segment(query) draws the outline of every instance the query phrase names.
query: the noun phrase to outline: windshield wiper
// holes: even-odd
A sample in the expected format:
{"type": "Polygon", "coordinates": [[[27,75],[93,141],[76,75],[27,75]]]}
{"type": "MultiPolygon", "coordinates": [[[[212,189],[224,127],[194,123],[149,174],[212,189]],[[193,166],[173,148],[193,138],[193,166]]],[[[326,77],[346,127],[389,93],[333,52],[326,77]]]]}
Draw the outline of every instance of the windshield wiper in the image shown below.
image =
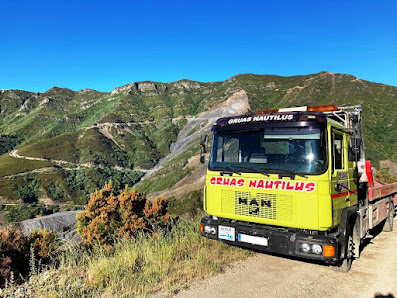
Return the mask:
{"type": "Polygon", "coordinates": [[[299,176],[308,179],[308,177],[306,175],[297,173],[296,171],[292,171],[283,169],[270,169],[267,171],[271,171],[279,174],[279,179],[282,179],[284,177],[290,177],[293,181],[295,178],[295,176],[299,176]]]}
{"type": "Polygon", "coordinates": [[[233,173],[240,175],[241,175],[241,172],[239,171],[234,167],[228,166],[224,166],[226,167],[216,167],[211,169],[214,170],[219,170],[221,175],[221,176],[226,174],[227,175],[231,175],[233,173]]]}
{"type": "Polygon", "coordinates": [[[266,172],[260,169],[259,170],[248,167],[240,166],[227,166],[223,167],[215,167],[211,169],[213,170],[217,170],[221,171],[221,175],[224,174],[228,174],[228,172],[233,173],[240,175],[241,175],[241,171],[239,170],[243,170],[246,171],[250,173],[259,173],[269,177],[270,175],[266,172]]]}
{"type": "Polygon", "coordinates": [[[233,166],[233,168],[243,170],[245,170],[251,173],[259,173],[269,177],[270,175],[266,172],[262,170],[264,169],[254,169],[249,167],[239,166],[233,166]]]}

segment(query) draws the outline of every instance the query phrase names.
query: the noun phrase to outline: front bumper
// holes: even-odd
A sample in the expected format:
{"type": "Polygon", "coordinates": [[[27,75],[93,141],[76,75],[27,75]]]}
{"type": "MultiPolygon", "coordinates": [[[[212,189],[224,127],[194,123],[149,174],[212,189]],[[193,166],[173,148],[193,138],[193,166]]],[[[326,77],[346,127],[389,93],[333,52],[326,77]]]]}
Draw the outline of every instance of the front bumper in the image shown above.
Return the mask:
{"type": "Polygon", "coordinates": [[[252,223],[224,221],[210,217],[202,217],[201,224],[215,229],[215,233],[207,233],[203,230],[200,234],[211,239],[222,241],[228,244],[267,252],[308,259],[323,261],[327,263],[336,263],[339,259],[340,249],[340,245],[338,241],[338,233],[327,235],[310,235],[297,232],[293,232],[283,231],[279,229],[252,223]],[[312,252],[302,252],[301,246],[304,242],[310,245],[319,245],[323,248],[325,246],[334,246],[335,255],[331,257],[320,254],[316,254],[312,252]],[[231,234],[229,239],[235,239],[233,240],[220,239],[219,226],[234,228],[234,238],[231,234]]]}

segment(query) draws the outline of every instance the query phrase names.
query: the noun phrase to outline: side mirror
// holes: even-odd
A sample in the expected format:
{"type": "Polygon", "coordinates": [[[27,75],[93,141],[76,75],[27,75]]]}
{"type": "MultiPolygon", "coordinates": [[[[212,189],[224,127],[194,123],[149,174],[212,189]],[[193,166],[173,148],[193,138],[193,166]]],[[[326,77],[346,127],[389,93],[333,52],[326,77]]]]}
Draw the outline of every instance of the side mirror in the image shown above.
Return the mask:
{"type": "Polygon", "coordinates": [[[359,158],[361,152],[361,148],[362,140],[359,138],[351,138],[349,141],[349,148],[348,157],[349,161],[357,161],[359,158]]]}
{"type": "Polygon", "coordinates": [[[340,183],[336,183],[335,186],[335,190],[339,193],[341,193],[342,189],[342,185],[340,183]]]}
{"type": "Polygon", "coordinates": [[[205,135],[200,143],[201,149],[200,157],[200,161],[201,163],[205,163],[205,156],[203,154],[208,152],[208,135],[205,135]]]}
{"type": "Polygon", "coordinates": [[[205,135],[202,140],[200,144],[202,148],[202,153],[207,153],[208,151],[208,135],[205,135]]]}

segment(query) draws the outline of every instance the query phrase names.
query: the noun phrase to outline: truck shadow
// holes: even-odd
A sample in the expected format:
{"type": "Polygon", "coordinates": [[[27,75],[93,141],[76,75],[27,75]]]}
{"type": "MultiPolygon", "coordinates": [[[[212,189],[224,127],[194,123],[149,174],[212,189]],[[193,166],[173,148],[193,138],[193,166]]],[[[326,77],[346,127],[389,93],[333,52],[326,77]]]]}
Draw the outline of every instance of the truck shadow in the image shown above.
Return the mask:
{"type": "Polygon", "coordinates": [[[320,265],[326,267],[330,266],[330,265],[323,262],[322,261],[307,259],[294,256],[290,256],[282,254],[278,254],[276,253],[263,251],[258,249],[250,248],[242,248],[253,252],[263,254],[280,258],[288,259],[294,261],[298,261],[298,262],[311,264],[320,265]]]}
{"type": "Polygon", "coordinates": [[[360,246],[360,254],[368,245],[373,244],[372,241],[374,239],[381,233],[385,223],[381,223],[371,230],[369,232],[369,236],[365,237],[360,246]]]}
{"type": "MultiPolygon", "coordinates": [[[[362,242],[360,246],[360,254],[368,245],[373,244],[372,241],[373,240],[381,233],[386,222],[384,221],[380,224],[379,224],[369,231],[369,237],[367,236],[362,242]]],[[[397,228],[395,224],[394,225],[394,229],[396,229],[397,228]]],[[[395,219],[396,215],[396,213],[394,216],[395,219]]]]}

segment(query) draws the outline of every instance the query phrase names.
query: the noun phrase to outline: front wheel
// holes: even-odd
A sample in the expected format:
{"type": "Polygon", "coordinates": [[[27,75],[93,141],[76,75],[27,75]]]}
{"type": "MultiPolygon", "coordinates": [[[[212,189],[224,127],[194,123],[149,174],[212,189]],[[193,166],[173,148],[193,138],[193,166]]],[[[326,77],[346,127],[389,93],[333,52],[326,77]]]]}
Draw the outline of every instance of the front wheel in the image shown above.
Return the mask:
{"type": "Polygon", "coordinates": [[[352,266],[353,260],[355,257],[355,244],[353,238],[353,228],[350,227],[350,224],[347,228],[345,237],[346,243],[345,241],[346,245],[345,252],[346,250],[345,258],[335,267],[334,267],[336,271],[343,272],[349,272],[352,266]]]}
{"type": "Polygon", "coordinates": [[[348,242],[347,247],[346,256],[339,265],[340,266],[335,267],[336,271],[342,272],[346,272],[350,271],[354,257],[354,244],[353,239],[351,234],[350,232],[348,236],[347,234],[348,242]]]}

